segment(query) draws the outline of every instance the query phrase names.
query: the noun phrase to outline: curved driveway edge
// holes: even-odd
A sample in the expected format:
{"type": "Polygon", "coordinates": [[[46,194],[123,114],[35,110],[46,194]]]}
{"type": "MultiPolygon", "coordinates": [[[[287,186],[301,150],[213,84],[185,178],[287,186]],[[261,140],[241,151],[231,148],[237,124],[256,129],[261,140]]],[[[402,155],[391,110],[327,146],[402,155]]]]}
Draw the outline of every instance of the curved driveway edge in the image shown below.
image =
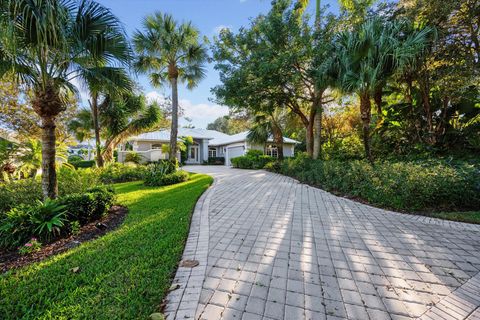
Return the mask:
{"type": "Polygon", "coordinates": [[[215,179],[214,182],[202,195],[197,202],[193,213],[188,237],[182,257],[182,260],[196,260],[199,262],[198,266],[191,268],[179,266],[172,284],[171,290],[166,298],[166,304],[164,312],[166,319],[194,319],[201,292],[207,266],[209,235],[209,207],[211,199],[215,186],[215,179]]]}
{"type": "Polygon", "coordinates": [[[435,319],[478,319],[480,301],[473,299],[480,290],[480,226],[392,212],[358,203],[300,183],[288,177],[263,171],[229,169],[223,166],[197,166],[185,168],[189,171],[209,174],[215,177],[215,183],[200,199],[196,207],[183,259],[197,259],[201,264],[193,269],[179,268],[174,281],[181,287],[169,293],[166,309],[167,319],[257,319],[261,320],[320,319],[350,319],[399,320],[420,318],[435,319]],[[445,305],[453,311],[449,313],[445,311],[445,305]]]}

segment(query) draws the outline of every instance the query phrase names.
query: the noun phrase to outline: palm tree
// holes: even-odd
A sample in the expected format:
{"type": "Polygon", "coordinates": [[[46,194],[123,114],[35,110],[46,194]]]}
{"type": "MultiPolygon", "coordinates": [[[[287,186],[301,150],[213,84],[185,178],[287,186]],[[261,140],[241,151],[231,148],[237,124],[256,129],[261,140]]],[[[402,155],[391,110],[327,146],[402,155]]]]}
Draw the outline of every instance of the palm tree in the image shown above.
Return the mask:
{"type": "Polygon", "coordinates": [[[136,67],[140,72],[149,73],[150,81],[153,86],[160,86],[166,82],[171,86],[172,94],[172,114],[169,159],[175,159],[177,149],[178,113],[178,82],[187,82],[187,89],[193,89],[205,75],[204,65],[207,60],[207,51],[203,44],[199,42],[199,31],[189,23],[178,24],[171,15],[158,13],[147,16],[143,22],[143,32],[138,31],[134,34],[133,41],[138,56],[136,67]]]}
{"type": "Polygon", "coordinates": [[[257,113],[254,117],[252,126],[249,131],[247,135],[247,140],[251,142],[260,144],[265,145],[270,137],[273,137],[273,142],[277,148],[278,152],[278,159],[282,161],[284,156],[283,149],[283,134],[281,126],[281,123],[284,119],[285,113],[284,109],[275,108],[272,112],[268,113],[257,113]]]}
{"type": "Polygon", "coordinates": [[[161,126],[162,114],[158,105],[154,103],[147,105],[145,96],[141,95],[127,94],[113,99],[109,99],[110,103],[101,110],[100,118],[105,134],[105,149],[101,157],[107,161],[113,161],[113,152],[115,148],[129,137],[133,135],[137,135],[150,130],[155,129],[161,126]]]}
{"type": "Polygon", "coordinates": [[[68,92],[77,90],[70,80],[76,79],[84,83],[88,78],[103,77],[99,67],[105,65],[117,56],[124,46],[121,42],[125,38],[119,37],[118,31],[123,29],[116,17],[106,8],[91,0],[70,1],[66,0],[10,0],[0,6],[0,76],[10,72],[15,75],[17,81],[29,87],[33,92],[32,107],[41,119],[42,133],[42,188],[44,197],[55,198],[57,194],[56,157],[56,139],[55,135],[56,117],[65,110],[65,98],[68,92]]]}
{"type": "Polygon", "coordinates": [[[381,89],[393,72],[414,59],[427,45],[428,29],[420,30],[405,37],[401,27],[397,22],[385,22],[380,18],[376,17],[367,20],[354,30],[341,32],[333,42],[335,55],[332,62],[337,72],[339,87],[347,93],[356,93],[359,97],[365,155],[368,160],[373,162],[370,144],[371,98],[375,97],[376,104],[380,107],[382,102],[381,89]]]}

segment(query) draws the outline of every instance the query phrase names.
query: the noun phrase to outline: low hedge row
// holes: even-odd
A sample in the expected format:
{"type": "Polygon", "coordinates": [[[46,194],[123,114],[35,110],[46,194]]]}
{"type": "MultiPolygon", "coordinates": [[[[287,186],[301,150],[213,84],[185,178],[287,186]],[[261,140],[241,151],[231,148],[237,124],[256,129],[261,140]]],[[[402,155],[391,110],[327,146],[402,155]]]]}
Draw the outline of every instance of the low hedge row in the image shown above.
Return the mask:
{"type": "Polygon", "coordinates": [[[0,248],[5,249],[14,249],[26,243],[31,237],[35,237],[44,243],[49,242],[57,238],[69,235],[79,227],[91,222],[99,219],[107,213],[115,200],[115,193],[113,189],[109,187],[103,186],[89,189],[84,193],[77,193],[73,194],[53,200],[47,199],[44,203],[38,200],[32,205],[19,205],[5,213],[0,221],[0,248]]]}
{"type": "Polygon", "coordinates": [[[373,204],[389,208],[413,211],[434,211],[478,210],[480,206],[480,168],[474,165],[460,162],[453,164],[441,160],[415,161],[409,162],[379,161],[372,165],[368,162],[360,160],[348,161],[331,161],[313,160],[304,154],[300,154],[295,158],[287,159],[282,162],[275,162],[267,165],[266,169],[293,177],[303,182],[321,187],[326,190],[363,199],[373,204]]]}
{"type": "Polygon", "coordinates": [[[177,171],[177,164],[169,161],[161,161],[147,165],[147,170],[144,181],[145,185],[150,186],[162,186],[174,184],[186,181],[189,179],[188,173],[182,170],[177,171]]]}
{"type": "Polygon", "coordinates": [[[249,150],[244,156],[236,157],[230,160],[233,167],[243,169],[261,169],[265,167],[269,163],[275,161],[275,158],[269,156],[263,155],[263,152],[258,150],[249,150]]]}
{"type": "Polygon", "coordinates": [[[68,162],[76,168],[76,169],[81,168],[91,168],[95,166],[95,160],[74,160],[68,162]]]}

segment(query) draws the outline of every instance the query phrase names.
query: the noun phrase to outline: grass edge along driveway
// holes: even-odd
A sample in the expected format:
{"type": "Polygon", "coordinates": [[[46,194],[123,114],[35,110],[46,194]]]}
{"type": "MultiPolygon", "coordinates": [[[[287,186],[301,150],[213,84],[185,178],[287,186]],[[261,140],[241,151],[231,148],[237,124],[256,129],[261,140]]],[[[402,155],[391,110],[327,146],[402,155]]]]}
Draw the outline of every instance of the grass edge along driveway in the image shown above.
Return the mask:
{"type": "Polygon", "coordinates": [[[5,319],[144,319],[157,310],[170,285],[173,274],[181,257],[189,230],[191,215],[197,200],[213,181],[210,176],[192,173],[190,181],[175,185],[163,187],[145,187],[142,182],[129,182],[115,185],[119,202],[129,208],[129,212],[122,226],[102,237],[38,263],[0,275],[0,318],[5,319]],[[69,270],[78,266],[80,270],[77,274],[69,270]]]}

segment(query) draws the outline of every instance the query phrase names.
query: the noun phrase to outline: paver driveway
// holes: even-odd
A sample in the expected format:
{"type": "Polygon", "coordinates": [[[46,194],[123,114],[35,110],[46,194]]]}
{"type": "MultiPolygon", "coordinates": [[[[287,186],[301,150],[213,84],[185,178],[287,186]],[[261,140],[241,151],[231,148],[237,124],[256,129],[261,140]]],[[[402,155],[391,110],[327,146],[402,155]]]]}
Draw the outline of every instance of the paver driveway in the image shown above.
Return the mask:
{"type": "Polygon", "coordinates": [[[480,239],[480,226],[448,222],[416,216],[394,213],[357,203],[299,183],[290,178],[262,171],[237,170],[219,166],[195,166],[186,170],[211,174],[216,181],[197,203],[183,259],[197,259],[201,264],[194,268],[179,267],[174,282],[179,284],[179,288],[170,292],[165,312],[168,319],[362,319],[408,319],[420,317],[424,319],[479,319],[480,315],[480,239]]]}

